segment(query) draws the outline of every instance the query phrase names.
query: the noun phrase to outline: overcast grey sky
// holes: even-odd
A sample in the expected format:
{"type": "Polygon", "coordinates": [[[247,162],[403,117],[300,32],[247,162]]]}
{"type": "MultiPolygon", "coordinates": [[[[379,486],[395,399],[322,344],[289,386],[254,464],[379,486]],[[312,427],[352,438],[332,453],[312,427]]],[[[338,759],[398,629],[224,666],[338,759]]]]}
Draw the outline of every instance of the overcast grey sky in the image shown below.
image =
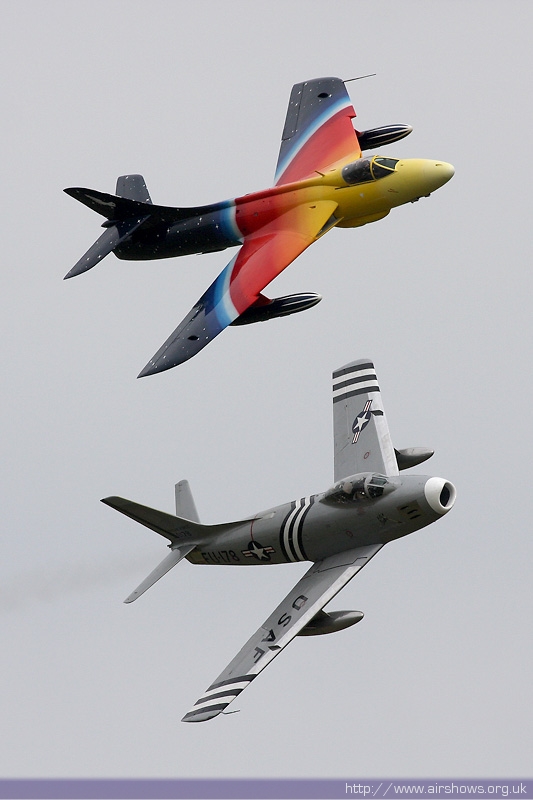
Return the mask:
{"type": "Polygon", "coordinates": [[[531,774],[532,639],[531,292],[531,2],[517,0],[278,2],[63,1],[2,3],[2,290],[2,546],[0,564],[1,663],[0,776],[149,777],[526,776],[531,774]],[[142,172],[155,203],[195,206],[271,186],[291,85],[326,74],[349,78],[374,71],[378,77],[348,84],[361,129],[402,121],[414,125],[412,136],[382,151],[390,156],[438,158],[455,164],[456,177],[436,194],[359,230],[333,230],[275,280],[274,295],[318,290],[324,301],[304,314],[225,332],[195,359],[164,374],[136,381],[136,375],[235,252],[149,262],[123,262],[111,256],[86,275],[64,283],[63,276],[100,234],[99,217],[61,192],[68,185],[113,192],[118,174],[142,172]],[[390,545],[331,604],[365,611],[363,624],[332,636],[297,639],[242,696],[239,713],[193,727],[178,721],[307,568],[303,565],[237,570],[180,565],[131,607],[121,602],[165,554],[163,540],[98,502],[114,493],[172,512],[174,482],[188,477],[203,522],[227,521],[326,488],[332,481],[331,371],[352,359],[369,356],[375,361],[395,446],[432,446],[437,454],[420,470],[453,480],[459,492],[455,509],[436,525],[390,545]]]}

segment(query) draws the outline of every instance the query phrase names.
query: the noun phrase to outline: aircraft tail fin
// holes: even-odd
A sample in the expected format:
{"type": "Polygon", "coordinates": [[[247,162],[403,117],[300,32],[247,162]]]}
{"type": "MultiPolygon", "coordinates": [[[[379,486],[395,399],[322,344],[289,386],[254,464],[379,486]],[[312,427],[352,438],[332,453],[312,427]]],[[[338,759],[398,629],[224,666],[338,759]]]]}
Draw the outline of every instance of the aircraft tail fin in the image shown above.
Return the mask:
{"type": "Polygon", "coordinates": [[[196,507],[189,484],[187,480],[182,480],[175,485],[175,494],[176,516],[183,517],[194,522],[200,522],[199,516],[196,507]]]}
{"type": "Polygon", "coordinates": [[[217,535],[235,531],[252,522],[256,518],[251,518],[228,523],[223,523],[212,525],[204,525],[199,522],[196,508],[188,482],[184,480],[176,484],[176,509],[180,516],[163,512],[117,496],[105,497],[100,501],[169,540],[169,547],[171,551],[165,558],[123,602],[130,603],[135,600],[199,545],[207,541],[212,541],[217,535]]]}
{"type": "MultiPolygon", "coordinates": [[[[116,496],[104,498],[102,502],[165,537],[170,541],[170,552],[163,560],[123,602],[127,603],[133,602],[191,552],[201,538],[201,526],[194,521],[181,518],[116,496]]],[[[181,492],[183,496],[182,508],[186,508],[188,502],[192,504],[192,512],[197,513],[187,481],[183,481],[176,486],[176,497],[181,484],[181,492]]]]}
{"type": "Polygon", "coordinates": [[[118,176],[116,187],[116,196],[148,204],[153,204],[143,176],[138,174],[118,176]]]}
{"type": "Polygon", "coordinates": [[[148,219],[152,214],[152,203],[143,175],[122,175],[116,181],[116,196],[92,190],[80,188],[69,188],[64,190],[67,194],[105,217],[107,221],[102,224],[107,229],[66,275],[65,279],[71,278],[89,270],[119,245],[148,219]]]}
{"type": "Polygon", "coordinates": [[[107,229],[67,274],[64,278],[70,278],[89,270],[140,228],[149,229],[159,226],[168,227],[201,213],[208,213],[226,206],[224,202],[208,206],[185,208],[170,207],[153,204],[142,174],[120,175],[116,184],[116,195],[106,193],[86,188],[74,187],[64,189],[65,193],[107,219],[101,226],[107,229]]]}

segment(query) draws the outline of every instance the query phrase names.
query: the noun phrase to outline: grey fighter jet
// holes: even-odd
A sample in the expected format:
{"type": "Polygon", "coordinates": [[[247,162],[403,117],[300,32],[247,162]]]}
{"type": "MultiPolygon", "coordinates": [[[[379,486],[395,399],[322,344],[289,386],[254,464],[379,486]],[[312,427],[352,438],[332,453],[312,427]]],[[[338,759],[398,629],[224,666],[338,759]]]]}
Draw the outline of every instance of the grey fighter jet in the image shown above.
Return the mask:
{"type": "Polygon", "coordinates": [[[334,484],[326,491],[283,504],[239,521],[212,525],[201,525],[187,480],[176,484],[176,516],[149,508],[119,497],[107,497],[103,502],[168,539],[170,553],[124,602],[131,603],[183,558],[195,564],[256,565],[311,561],[312,566],[182,719],[186,722],[200,722],[218,716],[296,636],[332,633],[359,622],[364,615],[358,611],[324,611],[324,607],[384,545],[432,523],[448,512],[454,506],[456,491],[453,484],[441,478],[424,475],[400,475],[400,471],[417,465],[431,456],[433,451],[421,448],[397,450],[392,445],[374,365],[369,359],[362,359],[345,365],[333,373],[334,463],[334,484]]]}

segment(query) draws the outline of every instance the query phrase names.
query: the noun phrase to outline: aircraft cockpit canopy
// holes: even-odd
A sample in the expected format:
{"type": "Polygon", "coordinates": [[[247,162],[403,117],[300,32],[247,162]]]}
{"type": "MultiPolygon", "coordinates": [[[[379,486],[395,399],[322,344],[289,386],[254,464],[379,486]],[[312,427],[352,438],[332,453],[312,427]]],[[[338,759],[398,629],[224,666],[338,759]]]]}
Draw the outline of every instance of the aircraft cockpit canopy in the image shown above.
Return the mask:
{"type": "Polygon", "coordinates": [[[374,181],[387,176],[394,172],[398,159],[389,158],[380,156],[376,156],[369,158],[362,158],[345,166],[341,172],[343,180],[349,185],[353,185],[366,182],[374,181]]]}
{"type": "Polygon", "coordinates": [[[351,504],[366,500],[370,500],[378,498],[384,494],[394,490],[397,485],[396,481],[383,475],[374,473],[362,473],[344,479],[335,485],[324,494],[324,501],[343,504],[347,503],[351,504]]]}

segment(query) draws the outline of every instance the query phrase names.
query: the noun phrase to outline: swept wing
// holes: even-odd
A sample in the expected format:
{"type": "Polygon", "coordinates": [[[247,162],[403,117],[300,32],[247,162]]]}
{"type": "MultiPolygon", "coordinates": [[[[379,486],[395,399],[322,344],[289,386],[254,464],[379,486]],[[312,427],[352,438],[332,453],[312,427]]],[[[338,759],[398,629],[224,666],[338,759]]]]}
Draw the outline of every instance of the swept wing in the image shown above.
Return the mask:
{"type": "Polygon", "coordinates": [[[396,457],[383,407],[381,394],[374,365],[369,359],[361,359],[350,363],[333,372],[334,461],[334,480],[337,481],[360,472],[375,472],[391,476],[399,475],[396,457]]]}
{"type": "Polygon", "coordinates": [[[304,179],[316,174],[327,171],[332,165],[355,160],[361,157],[361,150],[352,121],[356,114],[343,81],[337,77],[315,79],[294,85],[290,97],[275,176],[276,185],[284,184],[304,179]]]}
{"type": "Polygon", "coordinates": [[[314,564],[224,670],[183,718],[184,722],[200,722],[215,717],[223,711],[292,640],[380,549],[384,545],[378,544],[353,549],[334,555],[314,564]]]}
{"type": "Polygon", "coordinates": [[[193,308],[189,314],[161,347],[142,371],[140,377],[169,369],[190,359],[259,299],[261,291],[316,239],[338,206],[334,201],[325,200],[296,206],[245,238],[243,246],[193,308]]]}

